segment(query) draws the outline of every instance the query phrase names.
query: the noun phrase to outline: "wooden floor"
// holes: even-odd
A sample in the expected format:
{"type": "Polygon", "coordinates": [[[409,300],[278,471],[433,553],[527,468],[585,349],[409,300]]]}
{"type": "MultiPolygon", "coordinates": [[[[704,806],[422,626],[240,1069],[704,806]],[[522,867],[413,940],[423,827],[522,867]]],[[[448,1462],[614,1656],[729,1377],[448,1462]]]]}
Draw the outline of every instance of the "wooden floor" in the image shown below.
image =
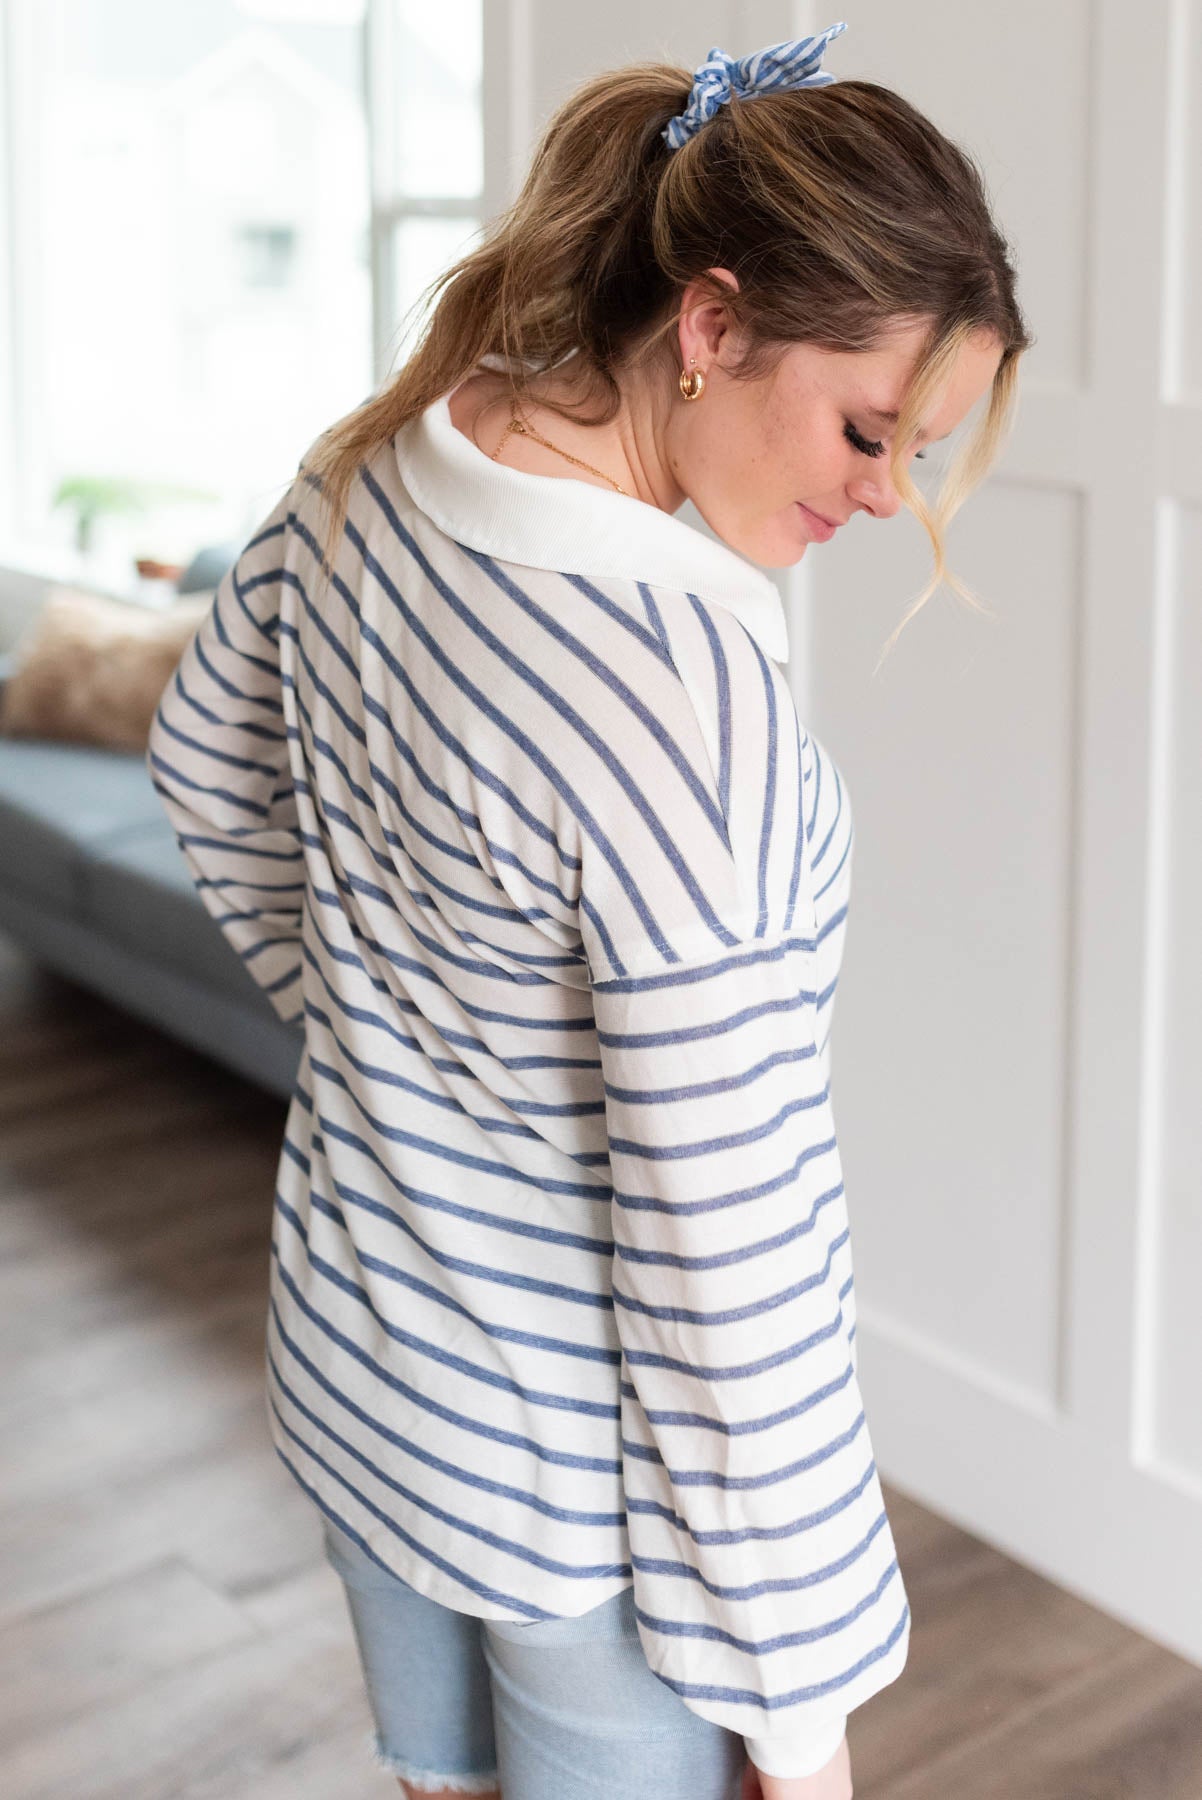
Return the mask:
{"type": "MultiPolygon", "coordinates": [[[[0,938],[0,1322],[5,1358],[0,1405],[0,1795],[13,1800],[393,1800],[398,1786],[367,1757],[369,1720],[340,1586],[320,1554],[314,1518],[267,1440],[262,1372],[270,1203],[285,1106],[70,983],[36,969],[0,938]]],[[[1202,1800],[1202,1674],[890,1489],[886,1493],[914,1615],[910,1657],[903,1677],[854,1714],[848,1727],[859,1800],[1202,1800]]]]}

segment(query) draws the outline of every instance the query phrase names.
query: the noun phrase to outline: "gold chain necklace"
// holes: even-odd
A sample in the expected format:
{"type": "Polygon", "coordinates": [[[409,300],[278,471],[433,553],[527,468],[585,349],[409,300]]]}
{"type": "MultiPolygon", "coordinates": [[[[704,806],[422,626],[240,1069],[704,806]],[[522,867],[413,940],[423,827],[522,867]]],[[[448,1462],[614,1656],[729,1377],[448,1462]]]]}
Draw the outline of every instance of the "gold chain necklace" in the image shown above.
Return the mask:
{"type": "Polygon", "coordinates": [[[579,458],[553,444],[518,417],[516,413],[512,413],[508,424],[496,449],[492,454],[491,460],[497,460],[510,432],[528,436],[561,455],[578,466],[582,467],[608,481],[618,492],[629,496],[628,491],[610,476],[579,458]]]}

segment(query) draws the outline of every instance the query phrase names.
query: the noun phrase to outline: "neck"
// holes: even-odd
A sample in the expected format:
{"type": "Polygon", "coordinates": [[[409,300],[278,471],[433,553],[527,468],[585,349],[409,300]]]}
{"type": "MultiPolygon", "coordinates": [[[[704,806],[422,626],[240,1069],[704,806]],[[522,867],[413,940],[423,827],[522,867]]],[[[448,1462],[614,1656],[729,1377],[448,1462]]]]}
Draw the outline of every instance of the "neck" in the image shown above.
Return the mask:
{"type": "Polygon", "coordinates": [[[665,387],[663,373],[617,371],[620,399],[616,415],[604,425],[589,426],[567,419],[539,403],[551,398],[575,408],[583,403],[579,383],[572,383],[559,368],[533,378],[521,411],[533,426],[559,448],[581,457],[617,480],[630,495],[673,514],[687,497],[674,478],[667,429],[672,397],[665,387]]]}

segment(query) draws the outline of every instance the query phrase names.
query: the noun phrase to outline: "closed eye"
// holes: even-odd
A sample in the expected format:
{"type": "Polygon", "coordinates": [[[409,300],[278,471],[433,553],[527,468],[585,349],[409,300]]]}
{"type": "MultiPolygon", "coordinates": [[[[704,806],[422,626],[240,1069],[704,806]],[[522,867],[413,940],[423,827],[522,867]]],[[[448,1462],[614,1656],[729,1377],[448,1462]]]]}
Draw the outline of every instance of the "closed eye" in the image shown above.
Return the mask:
{"type": "MultiPolygon", "coordinates": [[[[859,452],[874,458],[884,454],[886,446],[882,442],[865,440],[850,421],[845,421],[844,435],[859,452]]],[[[923,451],[915,452],[916,459],[925,457],[927,453],[923,451]]]]}

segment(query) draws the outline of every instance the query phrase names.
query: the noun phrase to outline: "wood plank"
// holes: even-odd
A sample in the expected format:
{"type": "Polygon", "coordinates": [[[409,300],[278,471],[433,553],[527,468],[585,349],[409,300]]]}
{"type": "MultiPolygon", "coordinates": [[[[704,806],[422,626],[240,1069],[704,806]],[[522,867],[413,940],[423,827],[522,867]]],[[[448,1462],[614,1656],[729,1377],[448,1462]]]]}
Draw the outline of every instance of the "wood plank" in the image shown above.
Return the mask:
{"type": "MultiPolygon", "coordinates": [[[[280,1463],[268,1438],[263,1377],[271,1200],[285,1114],[284,1104],[57,977],[42,976],[0,939],[0,1334],[6,1374],[0,1401],[0,1792],[17,1800],[379,1800],[400,1790],[367,1754],[370,1718],[341,1585],[323,1558],[314,1510],[280,1463]]],[[[909,1665],[901,1678],[852,1715],[849,1730],[859,1800],[1202,1800],[1202,1673],[888,1486],[885,1495],[914,1614],[909,1665]]]]}

